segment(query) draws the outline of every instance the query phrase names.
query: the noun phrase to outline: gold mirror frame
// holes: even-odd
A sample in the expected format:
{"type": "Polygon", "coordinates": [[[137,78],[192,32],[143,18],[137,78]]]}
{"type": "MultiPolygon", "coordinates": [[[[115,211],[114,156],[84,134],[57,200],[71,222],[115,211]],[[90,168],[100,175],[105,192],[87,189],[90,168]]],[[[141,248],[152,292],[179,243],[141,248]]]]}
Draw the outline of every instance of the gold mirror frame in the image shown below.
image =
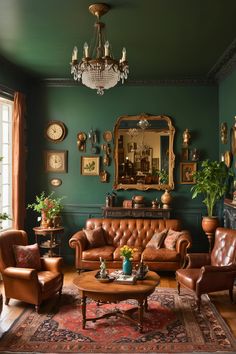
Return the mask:
{"type": "MultiPolygon", "coordinates": [[[[143,190],[143,191],[151,189],[160,190],[170,189],[174,189],[174,184],[173,173],[175,161],[175,155],[173,151],[173,146],[175,130],[170,117],[165,115],[158,115],[158,116],[142,113],[142,114],[134,116],[125,115],[118,118],[115,126],[114,133],[114,152],[115,174],[115,180],[113,188],[117,190],[121,189],[126,190],[130,189],[143,190]],[[164,134],[169,136],[169,148],[168,171],[168,183],[147,183],[121,183],[119,173],[119,141],[118,143],[119,136],[119,132],[122,121],[139,121],[142,120],[146,120],[152,125],[151,121],[162,121],[166,122],[166,127],[163,129],[152,129],[153,131],[162,132],[164,134]]],[[[133,129],[135,129],[137,124],[134,123],[133,129]]]]}

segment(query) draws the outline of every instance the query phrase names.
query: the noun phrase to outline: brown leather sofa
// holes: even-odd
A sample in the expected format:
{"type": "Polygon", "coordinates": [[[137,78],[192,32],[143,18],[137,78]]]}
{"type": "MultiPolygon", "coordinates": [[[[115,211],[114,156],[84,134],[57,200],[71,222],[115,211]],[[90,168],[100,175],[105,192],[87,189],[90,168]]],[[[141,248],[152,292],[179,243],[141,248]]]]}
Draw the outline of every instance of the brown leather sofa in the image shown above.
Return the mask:
{"type": "Polygon", "coordinates": [[[185,262],[186,251],[191,247],[191,237],[188,231],[184,231],[177,241],[176,245],[176,249],[172,250],[164,248],[157,249],[145,247],[150,240],[155,232],[167,229],[171,229],[177,231],[181,231],[181,224],[180,220],[174,219],[121,219],[99,218],[87,219],[85,229],[96,229],[101,226],[104,231],[106,243],[105,246],[93,248],[90,247],[85,233],[83,230],[77,232],[70,238],[69,243],[70,247],[75,249],[75,266],[78,271],[85,269],[98,269],[100,264],[99,256],[106,260],[106,267],[119,269],[122,265],[122,260],[120,256],[120,248],[126,244],[131,247],[135,247],[138,251],[134,255],[133,263],[138,264],[142,258],[144,262],[148,265],[150,270],[167,270],[174,271],[182,267],[185,262]]]}
{"type": "Polygon", "coordinates": [[[236,275],[236,231],[228,228],[216,228],[214,248],[211,253],[194,253],[187,255],[188,263],[186,269],[180,269],[176,271],[176,278],[178,286],[178,291],[180,294],[180,285],[192,291],[196,294],[198,311],[200,309],[201,295],[207,293],[224,290],[228,290],[231,301],[233,302],[233,288],[236,275]]]}
{"type": "Polygon", "coordinates": [[[16,267],[16,263],[13,249],[13,245],[22,245],[24,246],[28,244],[27,235],[25,231],[21,230],[8,230],[0,233],[0,271],[2,274],[3,282],[5,290],[5,304],[8,305],[10,298],[17,299],[35,305],[36,311],[38,311],[39,307],[43,300],[45,300],[51,297],[57,293],[61,294],[63,284],[62,263],[62,257],[45,258],[41,257],[41,269],[37,271],[37,269],[16,267]]]}

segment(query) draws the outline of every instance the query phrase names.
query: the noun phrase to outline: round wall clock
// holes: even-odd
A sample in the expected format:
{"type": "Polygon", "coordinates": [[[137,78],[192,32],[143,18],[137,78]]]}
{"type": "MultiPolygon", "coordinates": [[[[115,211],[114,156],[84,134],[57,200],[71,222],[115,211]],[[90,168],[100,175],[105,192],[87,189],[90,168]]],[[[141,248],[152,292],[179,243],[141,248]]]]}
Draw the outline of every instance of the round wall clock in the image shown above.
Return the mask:
{"type": "Polygon", "coordinates": [[[64,123],[60,121],[49,121],[45,130],[45,134],[47,139],[51,141],[56,143],[61,141],[64,140],[64,139],[66,135],[66,127],[64,123]]]}

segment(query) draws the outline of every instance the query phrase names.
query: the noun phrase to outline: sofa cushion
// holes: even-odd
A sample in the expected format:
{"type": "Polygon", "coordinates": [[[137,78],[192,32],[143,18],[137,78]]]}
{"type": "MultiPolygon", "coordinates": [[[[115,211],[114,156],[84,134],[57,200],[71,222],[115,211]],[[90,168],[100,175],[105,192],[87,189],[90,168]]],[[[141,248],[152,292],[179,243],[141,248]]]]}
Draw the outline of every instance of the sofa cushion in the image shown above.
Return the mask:
{"type": "Polygon", "coordinates": [[[24,245],[13,245],[13,249],[16,263],[16,267],[25,268],[30,268],[38,270],[41,270],[41,266],[40,253],[39,248],[37,243],[34,243],[36,244],[23,246],[24,245]]]}
{"type": "Polygon", "coordinates": [[[154,234],[151,239],[147,244],[146,247],[151,248],[157,249],[161,248],[168,231],[168,229],[165,229],[163,230],[159,232],[159,231],[155,233],[154,234]]]}
{"type": "Polygon", "coordinates": [[[115,249],[115,247],[111,246],[103,246],[101,247],[94,248],[92,249],[88,249],[82,252],[82,260],[89,261],[100,261],[100,257],[106,260],[113,260],[113,253],[115,249]]]}
{"type": "Polygon", "coordinates": [[[178,262],[180,259],[180,254],[173,250],[171,250],[164,248],[157,249],[151,248],[149,247],[144,250],[142,254],[142,258],[145,263],[145,261],[162,262],[178,262]]]}
{"type": "Polygon", "coordinates": [[[175,250],[176,248],[176,243],[178,239],[183,233],[184,232],[180,232],[170,229],[167,234],[164,240],[164,246],[166,249],[175,250]]]}
{"type": "Polygon", "coordinates": [[[83,229],[84,232],[89,243],[89,247],[92,248],[101,247],[106,245],[106,241],[104,235],[104,231],[102,227],[99,227],[95,229],[83,229]]]}

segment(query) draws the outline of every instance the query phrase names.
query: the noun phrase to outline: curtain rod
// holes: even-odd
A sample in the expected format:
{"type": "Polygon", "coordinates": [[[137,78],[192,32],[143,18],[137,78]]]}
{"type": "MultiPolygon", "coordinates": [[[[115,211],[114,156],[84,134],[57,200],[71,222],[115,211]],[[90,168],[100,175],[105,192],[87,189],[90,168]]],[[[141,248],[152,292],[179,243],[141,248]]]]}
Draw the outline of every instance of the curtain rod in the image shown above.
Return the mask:
{"type": "Polygon", "coordinates": [[[0,84],[0,95],[10,98],[12,98],[13,100],[14,96],[15,91],[11,89],[6,86],[0,84]]]}

